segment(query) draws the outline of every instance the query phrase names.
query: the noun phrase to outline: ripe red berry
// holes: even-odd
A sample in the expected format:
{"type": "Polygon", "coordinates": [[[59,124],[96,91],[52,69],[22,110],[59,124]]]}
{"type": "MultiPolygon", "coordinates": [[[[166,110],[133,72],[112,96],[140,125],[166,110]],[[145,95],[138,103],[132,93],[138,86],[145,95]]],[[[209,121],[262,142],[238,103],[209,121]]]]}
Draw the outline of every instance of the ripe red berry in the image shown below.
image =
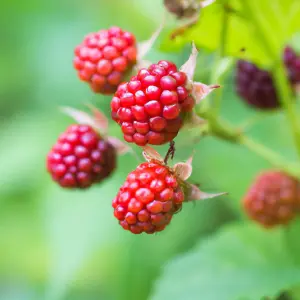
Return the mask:
{"type": "Polygon", "coordinates": [[[67,188],[86,188],[97,182],[101,181],[112,173],[116,165],[116,153],[114,147],[107,141],[102,138],[91,126],[85,125],[70,125],[64,133],[61,134],[58,140],[49,153],[47,157],[47,167],[48,171],[52,176],[53,180],[57,182],[61,186],[67,188]]]}
{"type": "Polygon", "coordinates": [[[120,85],[111,102],[112,118],[120,125],[126,141],[141,146],[148,144],[159,145],[169,142],[176,137],[183,123],[183,113],[191,112],[195,104],[195,100],[192,94],[191,87],[188,87],[188,82],[187,75],[183,72],[178,71],[176,65],[168,61],[161,61],[156,64],[152,64],[148,69],[141,69],[136,76],[133,76],[129,82],[120,85]]]}
{"type": "Polygon", "coordinates": [[[74,68],[78,71],[78,75],[81,80],[88,83],[94,92],[105,94],[111,94],[115,92],[118,86],[124,78],[127,72],[131,70],[132,66],[136,63],[137,55],[136,41],[134,35],[117,27],[112,27],[107,30],[101,30],[98,32],[87,35],[82,43],[75,48],[74,68]]]}
{"type": "Polygon", "coordinates": [[[282,172],[276,171],[268,171],[260,174],[256,179],[247,193],[243,200],[243,205],[245,210],[249,217],[265,227],[272,227],[278,225],[285,224],[292,220],[299,211],[300,209],[300,182],[296,179],[282,172]]]}
{"type": "Polygon", "coordinates": [[[137,169],[130,173],[113,202],[114,214],[123,228],[130,231],[135,234],[139,234],[143,232],[150,234],[163,230],[170,222],[174,214],[181,209],[184,198],[184,193],[179,180],[171,169],[157,162],[145,162],[138,166],[137,169]]]}

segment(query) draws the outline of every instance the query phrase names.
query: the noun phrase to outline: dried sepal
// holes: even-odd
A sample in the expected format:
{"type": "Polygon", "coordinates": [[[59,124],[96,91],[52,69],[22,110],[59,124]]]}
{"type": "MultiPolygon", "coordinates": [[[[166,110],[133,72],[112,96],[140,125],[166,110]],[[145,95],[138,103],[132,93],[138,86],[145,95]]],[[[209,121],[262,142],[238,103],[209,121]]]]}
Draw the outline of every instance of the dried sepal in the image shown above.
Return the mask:
{"type": "Polygon", "coordinates": [[[200,7],[203,8],[204,8],[214,3],[216,0],[205,0],[200,2],[200,7]]]}
{"type": "Polygon", "coordinates": [[[191,156],[185,163],[183,162],[178,163],[174,165],[173,169],[175,173],[175,175],[181,179],[183,181],[185,181],[191,176],[193,168],[192,169],[192,164],[193,156],[191,156]]]}
{"type": "Polygon", "coordinates": [[[180,71],[181,71],[187,74],[188,79],[191,81],[193,81],[193,79],[197,63],[198,50],[197,49],[194,42],[192,44],[192,50],[190,56],[186,62],[181,66],[180,71]]]}
{"type": "Polygon", "coordinates": [[[185,202],[186,201],[202,200],[214,198],[224,195],[228,194],[227,192],[219,193],[207,193],[200,190],[198,186],[192,184],[186,183],[187,185],[185,202]]]}
{"type": "Polygon", "coordinates": [[[194,82],[193,85],[193,90],[192,92],[196,100],[196,102],[197,104],[213,91],[214,89],[219,88],[220,88],[220,85],[208,85],[198,82],[194,82]]]}
{"type": "Polygon", "coordinates": [[[208,121],[198,116],[196,112],[195,111],[191,111],[193,112],[189,113],[188,118],[185,118],[184,121],[183,129],[189,130],[190,129],[197,128],[195,127],[200,127],[204,126],[208,124],[208,121]]]}
{"type": "Polygon", "coordinates": [[[120,140],[114,137],[108,137],[107,139],[110,144],[114,147],[117,153],[117,154],[122,155],[127,153],[132,152],[132,148],[130,147],[126,144],[120,140]]]}
{"type": "Polygon", "coordinates": [[[190,164],[181,162],[183,163],[178,163],[174,165],[174,171],[176,176],[180,178],[180,179],[184,181],[188,179],[191,176],[192,172],[192,166],[190,164]]]}
{"type": "Polygon", "coordinates": [[[163,159],[161,155],[154,149],[148,145],[143,147],[143,155],[145,159],[145,160],[149,162],[154,160],[159,162],[163,163],[163,159]]]}
{"type": "Polygon", "coordinates": [[[157,29],[148,40],[144,41],[139,43],[137,47],[138,49],[138,61],[141,61],[148,53],[152,48],[154,44],[161,32],[164,26],[165,22],[165,16],[157,29]]]}
{"type": "Polygon", "coordinates": [[[144,68],[148,68],[152,63],[151,61],[143,59],[140,60],[139,59],[134,67],[134,71],[133,74],[134,72],[137,73],[140,69],[144,68]]]}
{"type": "Polygon", "coordinates": [[[108,120],[106,116],[98,109],[93,105],[91,104],[86,104],[86,106],[90,109],[93,114],[93,118],[95,123],[98,128],[101,128],[101,132],[106,135],[107,135],[108,129],[108,120]]]}
{"type": "Polygon", "coordinates": [[[60,107],[61,111],[65,113],[67,115],[74,119],[77,123],[82,124],[88,125],[101,132],[102,134],[101,128],[98,127],[96,122],[95,121],[92,116],[85,112],[69,107],[60,107]]]}

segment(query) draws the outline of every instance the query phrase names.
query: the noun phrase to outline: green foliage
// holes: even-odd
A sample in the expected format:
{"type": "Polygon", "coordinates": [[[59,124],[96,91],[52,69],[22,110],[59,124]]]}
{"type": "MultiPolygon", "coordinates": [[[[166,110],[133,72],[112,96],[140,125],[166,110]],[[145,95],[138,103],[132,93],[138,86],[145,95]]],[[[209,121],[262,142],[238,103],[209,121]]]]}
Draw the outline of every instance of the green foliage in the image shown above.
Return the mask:
{"type": "Polygon", "coordinates": [[[252,225],[235,224],[224,228],[216,235],[202,242],[193,250],[179,257],[166,266],[161,280],[157,282],[153,300],[168,299],[183,299],[192,300],[196,299],[219,300],[226,300],[243,299],[256,300],[266,296],[273,297],[279,294],[279,291],[289,289],[300,281],[300,268],[294,264],[293,257],[286,246],[284,229],[267,231],[252,225]]]}
{"type": "MultiPolygon", "coordinates": [[[[299,300],[299,270],[292,264],[299,259],[298,227],[297,222],[288,229],[284,238],[282,231],[264,232],[253,226],[238,225],[222,229],[218,235],[206,238],[223,225],[241,215],[240,200],[255,174],[263,168],[269,168],[270,164],[246,150],[213,138],[207,138],[194,146],[194,139],[199,142],[197,130],[181,133],[176,140],[176,161],[184,160],[195,150],[192,181],[213,192],[229,191],[229,197],[187,204],[164,232],[153,236],[136,236],[123,231],[114,218],[111,201],[128,173],[136,167],[137,161],[130,154],[120,158],[118,169],[110,179],[88,191],[63,191],[54,184],[45,170],[45,156],[59,134],[72,121],[59,113],[57,106],[68,105],[81,109],[86,102],[91,102],[109,115],[110,98],[92,94],[87,86],[79,82],[72,67],[73,48],[88,32],[116,24],[134,32],[140,40],[146,39],[156,29],[164,14],[162,2],[153,4],[153,0],[47,1],[30,0],[25,2],[7,1],[2,2],[0,64],[3,71],[0,76],[0,198],[0,299],[11,300],[43,299],[52,300],[107,300],[148,299],[153,289],[153,283],[157,281],[157,293],[154,299],[165,299],[174,293],[174,299],[212,299],[225,300],[224,296],[248,295],[256,300],[262,295],[276,295],[280,289],[296,284],[291,293],[299,300]],[[171,261],[159,282],[162,267],[171,261]],[[190,252],[197,241],[201,243],[190,252]]],[[[166,55],[153,48],[147,60],[172,59],[179,67],[189,54],[191,39],[210,52],[219,50],[221,25],[224,14],[222,0],[202,11],[199,23],[173,42],[166,39],[163,46],[165,51],[184,50],[166,55]]],[[[229,0],[230,7],[238,11],[229,13],[228,39],[225,52],[236,57],[242,56],[267,65],[272,62],[260,41],[256,41],[257,33],[242,6],[242,0],[229,0]],[[246,52],[241,54],[240,47],[246,47],[246,52]]],[[[299,0],[273,1],[252,1],[255,8],[272,28],[277,50],[299,27],[299,0]]],[[[282,113],[278,112],[264,116],[257,125],[249,129],[249,134],[291,159],[295,159],[291,138],[282,113]]],[[[245,107],[236,96],[231,75],[224,81],[222,115],[236,125],[242,125],[257,114],[245,107]]],[[[196,72],[198,81],[221,80],[231,71],[231,59],[225,58],[215,65],[211,60],[220,54],[201,51],[196,72]]],[[[121,137],[118,126],[110,126],[110,134],[121,137]]],[[[167,147],[159,149],[162,155],[167,147]]],[[[292,42],[297,45],[297,37],[292,42]]]]}
{"type": "Polygon", "coordinates": [[[224,23],[227,17],[228,27],[225,38],[226,42],[224,47],[226,55],[242,58],[249,59],[254,62],[268,66],[273,62],[261,38],[261,33],[257,29],[251,15],[253,14],[263,22],[265,29],[265,34],[271,35],[274,41],[274,51],[281,51],[282,48],[300,27],[299,15],[300,11],[299,0],[293,0],[286,1],[276,0],[272,1],[266,0],[257,1],[247,0],[222,0],[202,10],[198,23],[190,28],[182,35],[173,40],[166,37],[161,47],[163,51],[177,51],[193,40],[200,49],[204,48],[209,51],[214,51],[219,49],[223,40],[221,34],[224,23]]]}

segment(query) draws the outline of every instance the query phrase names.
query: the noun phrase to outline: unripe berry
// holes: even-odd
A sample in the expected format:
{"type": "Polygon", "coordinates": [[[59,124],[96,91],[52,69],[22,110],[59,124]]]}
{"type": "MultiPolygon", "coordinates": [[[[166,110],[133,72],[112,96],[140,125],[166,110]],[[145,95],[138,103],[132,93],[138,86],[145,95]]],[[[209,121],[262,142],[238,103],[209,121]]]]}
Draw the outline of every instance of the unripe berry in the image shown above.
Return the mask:
{"type": "Polygon", "coordinates": [[[198,14],[199,14],[201,6],[200,4],[200,0],[164,0],[164,4],[167,10],[178,17],[179,19],[186,18],[190,18],[198,14]]]}
{"type": "MultiPolygon", "coordinates": [[[[273,80],[269,72],[261,69],[253,63],[243,60],[239,60],[237,64],[236,79],[236,91],[245,102],[254,107],[264,110],[275,109],[280,107],[280,104],[273,80]]],[[[288,75],[289,82],[295,89],[295,85],[300,84],[300,57],[291,47],[287,46],[284,50],[283,59],[288,75]]]]}
{"type": "Polygon", "coordinates": [[[256,65],[244,60],[239,60],[237,64],[236,79],[236,86],[237,92],[241,98],[248,104],[252,106],[263,110],[274,109],[280,107],[280,104],[276,92],[272,77],[269,72],[258,68],[256,65]]]}
{"type": "Polygon", "coordinates": [[[259,174],[243,199],[243,205],[245,210],[249,217],[260,224],[265,227],[272,227],[278,225],[285,224],[292,220],[299,211],[300,209],[300,182],[296,179],[282,172],[276,171],[269,171],[259,174]]]}

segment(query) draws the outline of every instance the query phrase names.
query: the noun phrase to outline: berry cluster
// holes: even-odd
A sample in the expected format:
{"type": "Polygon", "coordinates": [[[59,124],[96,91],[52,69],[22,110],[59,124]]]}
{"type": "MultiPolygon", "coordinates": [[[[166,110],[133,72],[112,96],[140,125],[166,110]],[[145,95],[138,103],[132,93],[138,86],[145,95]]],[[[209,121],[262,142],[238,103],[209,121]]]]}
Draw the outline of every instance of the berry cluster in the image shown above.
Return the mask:
{"type": "Polygon", "coordinates": [[[65,132],[60,135],[57,142],[49,153],[47,159],[47,168],[51,175],[54,181],[58,182],[59,185],[66,188],[86,188],[97,182],[101,181],[112,173],[115,168],[116,162],[116,155],[114,147],[107,141],[102,138],[92,127],[85,125],[70,125],[65,132]]]}
{"type": "Polygon", "coordinates": [[[183,123],[183,113],[191,112],[195,104],[195,100],[191,92],[191,87],[188,87],[188,80],[185,73],[178,71],[176,65],[171,62],[165,61],[159,61],[158,64],[152,64],[148,69],[142,68],[135,77],[134,75],[129,82],[120,85],[116,93],[111,102],[112,118],[120,125],[126,141],[141,146],[148,144],[159,145],[166,143],[174,139],[177,135],[183,123]]]}
{"type": "MultiPolygon", "coordinates": [[[[149,234],[161,231],[169,224],[174,214],[180,210],[184,201],[214,197],[218,195],[204,193],[195,186],[186,181],[192,173],[191,161],[177,164],[172,168],[167,165],[168,157],[174,155],[174,139],[185,122],[198,121],[193,113],[194,106],[217,86],[209,86],[193,81],[197,54],[197,48],[193,47],[190,58],[179,70],[173,62],[162,60],[145,68],[140,68],[137,72],[128,82],[120,83],[136,61],[137,54],[134,35],[112,26],[109,30],[104,30],[88,35],[82,44],[76,47],[74,65],[81,79],[89,83],[92,89],[96,92],[107,94],[115,92],[111,102],[111,117],[120,125],[125,141],[143,146],[143,153],[147,162],[141,164],[132,172],[128,176],[113,202],[114,214],[123,228],[137,234],[144,232],[149,234]],[[170,142],[169,150],[164,160],[154,149],[145,145],[149,144],[160,145],[170,142]]],[[[104,115],[94,107],[90,106],[93,115],[70,108],[64,108],[65,112],[76,120],[80,124],[70,126],[60,137],[49,153],[47,159],[47,168],[54,181],[64,188],[86,188],[107,178],[116,167],[116,154],[128,151],[127,147],[119,140],[107,136],[107,129],[108,123],[104,115]]],[[[153,42],[153,38],[139,48],[144,54],[153,42]]]]}
{"type": "Polygon", "coordinates": [[[243,203],[245,210],[249,217],[266,227],[272,227],[276,225],[286,224],[295,217],[296,214],[300,212],[300,182],[296,179],[282,172],[276,171],[268,171],[259,175],[244,198],[243,203]]]}
{"type": "Polygon", "coordinates": [[[174,213],[178,212],[181,208],[184,200],[184,193],[179,181],[172,170],[166,166],[156,162],[146,162],[138,166],[137,169],[130,173],[113,202],[114,214],[116,218],[120,221],[120,225],[125,229],[137,234],[144,232],[151,234],[163,230],[170,222],[174,213]]]}
{"type": "Polygon", "coordinates": [[[84,42],[75,48],[74,68],[78,71],[78,75],[81,80],[89,83],[93,91],[97,93],[107,94],[111,94],[115,92],[118,86],[125,77],[126,73],[130,72],[137,59],[137,51],[135,38],[133,34],[123,30],[118,27],[112,27],[107,30],[101,30],[96,33],[91,33],[85,37],[84,42]]]}
{"type": "MultiPolygon", "coordinates": [[[[114,214],[123,228],[135,234],[145,233],[150,234],[161,231],[171,222],[173,215],[181,210],[183,203],[192,200],[216,197],[222,194],[208,194],[200,191],[198,187],[187,182],[192,170],[191,161],[176,164],[172,167],[167,165],[168,158],[174,155],[174,140],[185,123],[200,124],[194,112],[195,105],[213,90],[217,85],[209,86],[193,81],[198,51],[194,45],[189,60],[180,68],[170,61],[162,60],[145,68],[141,68],[129,76],[134,66],[138,66],[137,59],[145,54],[153,43],[157,33],[141,47],[137,47],[135,36],[117,27],[89,34],[75,50],[74,66],[80,79],[88,83],[95,93],[114,94],[111,101],[111,117],[121,128],[125,141],[143,147],[143,154],[147,162],[141,164],[129,174],[112,203],[114,214]],[[161,145],[170,142],[169,151],[164,159],[148,145],[161,145]],[[126,82],[127,74],[130,79],[126,82]]],[[[107,136],[108,121],[101,112],[91,106],[93,116],[70,108],[64,110],[80,124],[70,125],[50,151],[47,157],[47,168],[52,177],[61,187],[83,189],[100,182],[111,174],[116,167],[116,156],[129,150],[125,144],[118,140],[107,136]]],[[[300,186],[297,180],[281,172],[270,171],[259,176],[243,200],[245,210],[251,218],[267,227],[286,223],[293,218],[300,209],[300,186]]],[[[249,62],[240,60],[237,65],[236,81],[238,94],[250,105],[263,109],[273,109],[280,106],[270,72],[261,69],[249,62]]],[[[300,81],[300,59],[291,47],[286,47],[284,54],[284,62],[288,70],[290,83],[296,86],[300,81]]],[[[178,13],[176,5],[185,4],[181,17],[200,8],[198,1],[179,1],[172,3],[166,0],[165,3],[172,12],[178,13]]],[[[211,4],[213,0],[201,2],[203,6],[211,4]]]]}

